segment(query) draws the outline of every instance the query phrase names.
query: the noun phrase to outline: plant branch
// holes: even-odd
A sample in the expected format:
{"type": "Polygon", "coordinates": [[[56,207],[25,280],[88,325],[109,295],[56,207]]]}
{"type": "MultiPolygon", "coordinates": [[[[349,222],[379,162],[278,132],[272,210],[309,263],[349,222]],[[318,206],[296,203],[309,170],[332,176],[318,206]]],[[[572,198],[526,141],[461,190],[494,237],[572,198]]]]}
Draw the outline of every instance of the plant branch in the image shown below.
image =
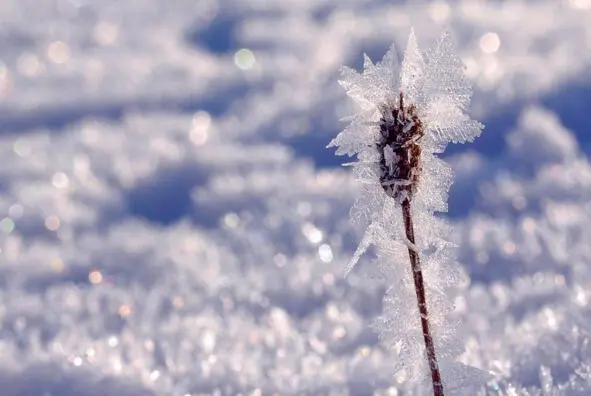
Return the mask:
{"type": "MultiPolygon", "coordinates": [[[[428,362],[430,367],[434,396],[444,396],[442,382],[436,355],[434,342],[431,334],[426,297],[422,271],[418,252],[409,246],[408,250],[414,281],[415,288],[423,333],[428,362]]],[[[414,230],[409,199],[405,199],[402,203],[402,208],[406,237],[414,247],[415,243],[414,230]]]]}

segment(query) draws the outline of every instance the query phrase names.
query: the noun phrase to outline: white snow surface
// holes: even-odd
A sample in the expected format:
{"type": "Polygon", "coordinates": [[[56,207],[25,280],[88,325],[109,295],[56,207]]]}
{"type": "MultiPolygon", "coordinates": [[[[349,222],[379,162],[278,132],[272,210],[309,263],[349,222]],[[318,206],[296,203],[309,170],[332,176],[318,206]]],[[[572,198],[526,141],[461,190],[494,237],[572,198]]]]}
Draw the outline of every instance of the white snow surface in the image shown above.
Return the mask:
{"type": "Polygon", "coordinates": [[[386,284],[369,277],[371,261],[362,261],[346,281],[341,274],[364,230],[349,223],[348,212],[360,189],[326,145],[344,125],[339,120],[353,111],[337,81],[341,64],[360,70],[363,52],[378,60],[394,39],[402,48],[412,25],[420,43],[428,43],[450,29],[475,90],[471,114],[487,126],[478,141],[446,154],[456,176],[448,202],[465,283],[454,299],[456,320],[462,321],[463,362],[492,374],[481,395],[587,395],[591,393],[591,167],[588,113],[591,89],[591,0],[322,1],[202,0],[2,0],[0,4],[0,396],[289,395],[427,395],[430,386],[403,389],[392,375],[397,353],[381,348],[369,325],[379,314],[386,284]]]}

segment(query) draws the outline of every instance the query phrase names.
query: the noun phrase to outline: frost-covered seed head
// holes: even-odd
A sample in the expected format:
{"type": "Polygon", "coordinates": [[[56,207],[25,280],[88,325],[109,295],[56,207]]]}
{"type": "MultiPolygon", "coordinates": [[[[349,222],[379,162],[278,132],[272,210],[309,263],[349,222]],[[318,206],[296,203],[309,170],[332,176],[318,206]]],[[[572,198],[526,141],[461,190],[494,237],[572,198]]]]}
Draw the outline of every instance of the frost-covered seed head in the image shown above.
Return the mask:
{"type": "Polygon", "coordinates": [[[380,183],[386,194],[394,198],[400,204],[406,199],[410,201],[417,188],[421,171],[421,149],[419,141],[424,134],[422,123],[416,112],[416,106],[412,104],[405,108],[404,101],[404,93],[400,92],[397,106],[390,107],[386,105],[380,106],[382,116],[379,123],[380,133],[378,141],[376,145],[378,152],[380,168],[380,183]]]}

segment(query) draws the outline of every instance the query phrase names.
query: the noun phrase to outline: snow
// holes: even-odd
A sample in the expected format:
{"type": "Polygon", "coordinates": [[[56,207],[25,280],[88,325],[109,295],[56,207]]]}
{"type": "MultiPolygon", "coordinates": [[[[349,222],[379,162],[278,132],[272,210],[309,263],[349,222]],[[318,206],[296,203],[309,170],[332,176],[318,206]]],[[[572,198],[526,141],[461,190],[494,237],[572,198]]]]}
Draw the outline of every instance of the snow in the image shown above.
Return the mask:
{"type": "Polygon", "coordinates": [[[353,111],[337,81],[341,64],[360,70],[364,51],[377,60],[394,40],[401,49],[412,25],[420,43],[433,41],[446,27],[451,30],[475,90],[471,113],[487,126],[475,143],[447,150],[456,176],[448,204],[465,284],[454,298],[456,319],[462,323],[463,362],[492,373],[488,394],[585,395],[591,391],[589,336],[591,183],[590,145],[586,114],[591,82],[591,5],[587,0],[379,2],[325,0],[289,2],[192,0],[156,1],[7,0],[0,2],[0,220],[0,384],[2,395],[120,396],[224,394],[403,394],[395,388],[396,355],[381,348],[369,326],[381,311],[382,282],[364,276],[372,270],[364,265],[343,280],[342,273],[364,231],[348,222],[348,212],[360,188],[338,157],[324,147],[344,126],[338,120],[353,111]]]}

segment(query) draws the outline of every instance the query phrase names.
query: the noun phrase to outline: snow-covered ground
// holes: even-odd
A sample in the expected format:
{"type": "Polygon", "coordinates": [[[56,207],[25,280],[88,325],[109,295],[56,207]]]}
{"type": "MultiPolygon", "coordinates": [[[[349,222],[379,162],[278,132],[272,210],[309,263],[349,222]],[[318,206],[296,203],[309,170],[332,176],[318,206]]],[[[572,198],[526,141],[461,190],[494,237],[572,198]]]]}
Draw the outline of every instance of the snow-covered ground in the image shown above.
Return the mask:
{"type": "Polygon", "coordinates": [[[265,0],[4,0],[0,2],[0,340],[0,396],[273,395],[428,395],[428,387],[401,392],[392,374],[397,355],[380,347],[369,325],[380,312],[384,284],[366,277],[372,263],[366,258],[346,281],[341,274],[363,232],[348,221],[348,212],[359,189],[340,157],[324,147],[345,124],[337,121],[354,110],[337,81],[341,64],[361,69],[363,52],[379,60],[393,39],[402,47],[412,25],[421,43],[429,43],[448,27],[453,33],[475,89],[472,115],[487,127],[474,144],[451,147],[445,154],[457,173],[449,204],[461,264],[470,281],[454,297],[466,350],[459,360],[491,373],[486,395],[591,395],[591,135],[588,118],[591,95],[591,0],[459,0],[455,1],[265,0]]]}

